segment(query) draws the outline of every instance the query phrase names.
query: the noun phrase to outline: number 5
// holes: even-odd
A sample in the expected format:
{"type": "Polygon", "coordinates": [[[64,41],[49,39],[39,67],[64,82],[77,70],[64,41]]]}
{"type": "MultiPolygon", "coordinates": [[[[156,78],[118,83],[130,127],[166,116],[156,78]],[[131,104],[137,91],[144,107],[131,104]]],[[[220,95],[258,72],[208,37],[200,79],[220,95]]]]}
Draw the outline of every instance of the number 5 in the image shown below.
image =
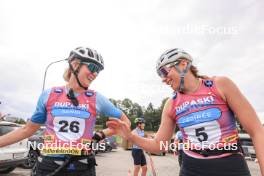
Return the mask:
{"type": "Polygon", "coordinates": [[[203,131],[205,131],[205,127],[200,127],[202,128],[195,129],[195,133],[197,137],[197,138],[200,142],[207,141],[208,137],[208,134],[203,131]]]}

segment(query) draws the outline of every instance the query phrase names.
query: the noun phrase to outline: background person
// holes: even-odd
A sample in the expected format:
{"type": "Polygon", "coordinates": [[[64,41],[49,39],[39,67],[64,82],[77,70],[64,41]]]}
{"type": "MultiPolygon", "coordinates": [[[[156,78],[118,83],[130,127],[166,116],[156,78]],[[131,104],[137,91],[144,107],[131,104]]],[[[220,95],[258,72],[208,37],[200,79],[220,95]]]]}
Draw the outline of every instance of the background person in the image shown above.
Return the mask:
{"type": "Polygon", "coordinates": [[[182,146],[183,142],[183,138],[182,133],[180,130],[176,132],[175,137],[174,143],[175,143],[177,147],[178,161],[180,167],[182,164],[183,150],[182,146]]]}
{"type": "MultiPolygon", "coordinates": [[[[142,170],[142,176],[146,176],[147,171],[147,167],[146,158],[144,152],[140,147],[135,144],[133,144],[132,149],[132,155],[134,163],[134,176],[138,176],[138,174],[140,170],[140,167],[142,170]]],[[[136,126],[136,127],[132,132],[132,133],[141,137],[143,137],[145,136],[144,129],[145,125],[145,121],[144,118],[136,118],[134,122],[135,122],[136,126]]]]}

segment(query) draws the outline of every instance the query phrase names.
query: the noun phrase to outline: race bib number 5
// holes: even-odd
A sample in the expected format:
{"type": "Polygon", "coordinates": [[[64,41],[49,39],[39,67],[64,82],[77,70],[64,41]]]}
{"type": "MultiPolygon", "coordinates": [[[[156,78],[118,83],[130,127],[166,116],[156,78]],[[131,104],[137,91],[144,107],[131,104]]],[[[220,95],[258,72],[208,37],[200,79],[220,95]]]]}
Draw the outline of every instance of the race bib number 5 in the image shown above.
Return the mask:
{"type": "Polygon", "coordinates": [[[191,126],[184,128],[185,133],[186,133],[188,140],[195,144],[202,144],[200,143],[209,144],[214,144],[220,141],[221,135],[221,131],[219,125],[217,121],[210,121],[212,122],[207,122],[191,126]]]}
{"type": "Polygon", "coordinates": [[[211,108],[201,111],[195,112],[179,118],[178,122],[179,124],[184,130],[188,140],[193,143],[196,144],[200,145],[201,143],[208,144],[213,144],[219,142],[221,137],[221,131],[220,126],[217,120],[221,117],[221,111],[217,108],[211,108]]]}
{"type": "Polygon", "coordinates": [[[54,129],[56,135],[60,140],[67,141],[77,140],[83,136],[85,128],[85,119],[74,117],[66,117],[64,116],[62,117],[56,116],[53,121],[54,129]]]}

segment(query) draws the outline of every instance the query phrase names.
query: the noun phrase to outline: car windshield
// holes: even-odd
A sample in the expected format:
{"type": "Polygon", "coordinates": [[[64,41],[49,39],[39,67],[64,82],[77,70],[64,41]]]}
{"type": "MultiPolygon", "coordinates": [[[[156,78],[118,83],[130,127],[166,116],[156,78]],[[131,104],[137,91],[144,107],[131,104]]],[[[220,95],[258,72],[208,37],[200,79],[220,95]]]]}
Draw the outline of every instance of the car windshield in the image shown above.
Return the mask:
{"type": "Polygon", "coordinates": [[[0,136],[1,136],[10,132],[14,130],[16,127],[3,125],[3,127],[1,124],[0,129],[0,136]]]}

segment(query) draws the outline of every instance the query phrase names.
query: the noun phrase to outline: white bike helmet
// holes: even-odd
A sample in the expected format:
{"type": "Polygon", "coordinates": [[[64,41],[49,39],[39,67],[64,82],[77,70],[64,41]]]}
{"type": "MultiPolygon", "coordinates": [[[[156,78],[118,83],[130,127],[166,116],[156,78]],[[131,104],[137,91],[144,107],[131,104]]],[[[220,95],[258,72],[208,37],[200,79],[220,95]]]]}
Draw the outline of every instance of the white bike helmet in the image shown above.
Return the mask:
{"type": "Polygon", "coordinates": [[[95,50],[85,47],[79,47],[71,51],[69,56],[68,59],[70,69],[76,78],[77,82],[81,88],[82,88],[87,91],[88,87],[83,86],[80,81],[78,77],[78,75],[80,68],[83,62],[84,63],[93,63],[97,65],[95,66],[99,66],[98,67],[101,72],[104,68],[104,62],[102,56],[95,50]],[[77,68],[77,69],[74,70],[71,64],[71,61],[76,58],[79,59],[80,59],[81,63],[77,68]]]}
{"type": "Polygon", "coordinates": [[[159,58],[156,65],[156,69],[157,71],[162,67],[168,64],[174,63],[175,61],[175,64],[183,59],[185,59],[189,61],[191,63],[193,60],[191,56],[186,52],[184,50],[177,48],[173,48],[175,49],[170,49],[164,52],[159,58]]]}
{"type": "Polygon", "coordinates": [[[173,48],[175,49],[171,49],[164,52],[159,58],[156,65],[156,70],[159,74],[159,71],[163,66],[171,64],[175,67],[177,71],[180,75],[180,85],[178,90],[175,90],[183,93],[184,91],[184,78],[186,74],[190,68],[192,64],[193,59],[192,58],[188,53],[183,50],[178,48],[173,48]],[[186,68],[182,71],[179,69],[178,64],[182,59],[185,59],[189,62],[186,68]]]}
{"type": "Polygon", "coordinates": [[[100,68],[102,71],[104,68],[104,62],[102,56],[95,50],[85,47],[79,47],[71,51],[68,59],[69,59],[70,62],[73,58],[77,58],[81,60],[81,62],[91,62],[97,64],[100,68]]]}

